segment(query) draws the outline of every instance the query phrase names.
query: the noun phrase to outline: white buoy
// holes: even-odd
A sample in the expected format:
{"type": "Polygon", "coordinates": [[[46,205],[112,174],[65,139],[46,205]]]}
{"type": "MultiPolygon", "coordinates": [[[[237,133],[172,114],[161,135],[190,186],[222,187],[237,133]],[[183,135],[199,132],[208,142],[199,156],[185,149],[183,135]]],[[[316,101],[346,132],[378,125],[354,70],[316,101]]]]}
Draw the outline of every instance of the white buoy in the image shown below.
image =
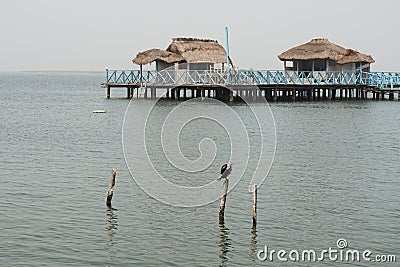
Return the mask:
{"type": "Polygon", "coordinates": [[[106,110],[94,110],[93,113],[106,113],[106,110]]]}

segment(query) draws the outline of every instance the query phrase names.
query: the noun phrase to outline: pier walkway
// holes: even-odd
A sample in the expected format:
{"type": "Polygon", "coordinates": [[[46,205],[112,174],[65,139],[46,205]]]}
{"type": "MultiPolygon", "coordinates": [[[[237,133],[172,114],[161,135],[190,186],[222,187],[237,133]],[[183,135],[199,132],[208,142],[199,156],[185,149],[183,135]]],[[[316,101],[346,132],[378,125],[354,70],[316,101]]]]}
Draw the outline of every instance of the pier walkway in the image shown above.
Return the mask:
{"type": "Polygon", "coordinates": [[[318,71],[313,72],[276,70],[239,70],[223,71],[219,70],[209,71],[188,70],[184,69],[174,70],[169,69],[158,71],[123,70],[106,70],[106,80],[103,84],[107,89],[107,97],[110,97],[111,87],[127,87],[127,98],[132,97],[136,88],[139,97],[139,87],[142,92],[143,97],[147,99],[147,88],[151,89],[151,98],[157,97],[157,89],[167,89],[166,98],[184,98],[205,96],[218,98],[222,100],[231,100],[235,97],[264,97],[268,100],[307,99],[341,99],[362,98],[385,99],[386,94],[390,100],[394,100],[394,92],[399,100],[400,83],[400,73],[386,72],[355,72],[351,73],[318,71]],[[262,94],[253,91],[257,86],[262,94]],[[186,91],[191,91],[190,97],[186,91]],[[368,97],[368,93],[372,94],[372,97],[368,97]]]}

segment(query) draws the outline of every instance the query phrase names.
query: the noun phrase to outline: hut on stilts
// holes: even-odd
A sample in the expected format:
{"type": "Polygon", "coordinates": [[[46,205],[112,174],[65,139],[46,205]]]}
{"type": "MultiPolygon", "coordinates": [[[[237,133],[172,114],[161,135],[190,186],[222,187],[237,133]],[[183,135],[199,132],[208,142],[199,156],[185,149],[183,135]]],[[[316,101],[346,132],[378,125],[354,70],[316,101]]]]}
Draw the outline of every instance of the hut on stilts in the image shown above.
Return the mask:
{"type": "Polygon", "coordinates": [[[309,42],[292,48],[282,53],[277,57],[284,62],[284,66],[285,70],[293,70],[299,72],[304,71],[308,72],[312,71],[341,72],[346,72],[350,73],[362,71],[363,72],[370,72],[370,64],[375,62],[373,58],[369,55],[364,54],[352,49],[347,49],[335,44],[324,38],[316,38],[318,39],[313,39],[309,42]]]}
{"type": "Polygon", "coordinates": [[[226,50],[215,40],[210,39],[188,38],[173,38],[166,50],[156,49],[151,49],[138,53],[132,61],[135,64],[141,66],[155,62],[155,70],[160,71],[164,69],[173,69],[177,70],[181,69],[190,70],[204,70],[223,69],[226,62],[226,50]]]}
{"type": "MultiPolygon", "coordinates": [[[[171,72],[165,73],[166,77],[161,77],[168,80],[175,80],[182,76],[189,71],[198,71],[202,73],[202,71],[220,72],[221,73],[225,70],[227,57],[225,48],[219,44],[217,40],[194,38],[173,38],[172,41],[165,50],[157,49],[151,49],[138,53],[131,62],[140,66],[140,73],[143,73],[143,66],[149,64],[155,63],[155,72],[159,75],[163,75],[158,71],[167,70],[171,72]]],[[[175,88],[167,88],[166,97],[174,99],[185,98],[189,97],[187,91],[191,93],[190,97],[214,97],[221,99],[228,99],[230,94],[227,89],[221,87],[209,86],[196,86],[198,85],[175,88]]],[[[152,98],[156,94],[155,89],[152,89],[152,98]]],[[[231,59],[229,58],[230,64],[232,65],[231,59]]]]}

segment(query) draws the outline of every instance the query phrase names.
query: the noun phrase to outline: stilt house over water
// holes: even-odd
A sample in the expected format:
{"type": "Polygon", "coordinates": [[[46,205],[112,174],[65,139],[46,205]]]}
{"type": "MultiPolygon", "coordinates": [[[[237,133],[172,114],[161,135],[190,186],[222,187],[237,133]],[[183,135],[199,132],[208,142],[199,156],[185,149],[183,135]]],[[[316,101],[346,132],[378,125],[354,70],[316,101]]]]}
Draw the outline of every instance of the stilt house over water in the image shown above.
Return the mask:
{"type": "Polygon", "coordinates": [[[158,71],[168,68],[178,70],[178,69],[193,70],[204,70],[223,69],[226,62],[226,51],[216,40],[193,38],[173,38],[172,43],[168,46],[166,50],[156,49],[151,49],[138,53],[132,62],[140,66],[155,62],[155,69],[158,71]]]}
{"type": "Polygon", "coordinates": [[[290,70],[300,72],[302,71],[307,72],[316,71],[339,72],[346,72],[350,73],[357,72],[370,72],[370,64],[375,62],[373,58],[369,55],[366,55],[352,49],[347,49],[331,42],[327,39],[321,38],[313,39],[309,42],[295,47],[288,50],[279,55],[278,58],[283,61],[285,70],[290,70]]]}

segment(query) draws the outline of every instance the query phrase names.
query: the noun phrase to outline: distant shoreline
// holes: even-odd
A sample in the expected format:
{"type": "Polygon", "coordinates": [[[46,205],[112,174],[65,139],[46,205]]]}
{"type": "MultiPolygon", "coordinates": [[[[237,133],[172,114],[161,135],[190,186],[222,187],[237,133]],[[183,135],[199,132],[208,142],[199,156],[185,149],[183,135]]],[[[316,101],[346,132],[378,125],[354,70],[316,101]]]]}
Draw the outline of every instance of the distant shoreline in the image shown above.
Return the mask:
{"type": "Polygon", "coordinates": [[[20,71],[16,71],[14,72],[32,73],[104,73],[104,70],[24,70],[20,71]]]}

